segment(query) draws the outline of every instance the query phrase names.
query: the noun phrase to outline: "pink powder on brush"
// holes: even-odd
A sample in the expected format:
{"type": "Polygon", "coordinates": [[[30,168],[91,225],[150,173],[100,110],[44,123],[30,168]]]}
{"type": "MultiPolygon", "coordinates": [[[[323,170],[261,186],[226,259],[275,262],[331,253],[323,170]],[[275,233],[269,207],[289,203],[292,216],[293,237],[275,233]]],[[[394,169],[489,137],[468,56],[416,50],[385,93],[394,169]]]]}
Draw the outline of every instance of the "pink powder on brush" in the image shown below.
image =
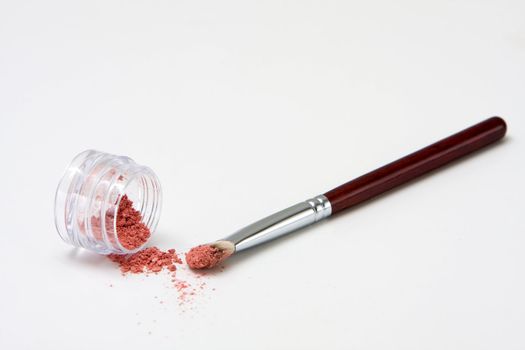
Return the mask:
{"type": "Polygon", "coordinates": [[[225,252],[215,247],[208,245],[200,245],[193,248],[184,256],[189,267],[193,269],[210,269],[216,266],[222,261],[225,256],[225,252]]]}

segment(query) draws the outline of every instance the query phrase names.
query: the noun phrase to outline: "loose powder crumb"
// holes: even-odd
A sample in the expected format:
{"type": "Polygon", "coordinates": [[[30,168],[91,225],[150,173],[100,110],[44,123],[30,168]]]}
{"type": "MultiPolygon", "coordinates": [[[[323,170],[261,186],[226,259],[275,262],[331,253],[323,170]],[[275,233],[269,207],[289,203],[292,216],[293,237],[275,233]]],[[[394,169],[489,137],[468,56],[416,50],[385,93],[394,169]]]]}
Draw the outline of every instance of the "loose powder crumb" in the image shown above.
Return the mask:
{"type": "Polygon", "coordinates": [[[124,273],[139,273],[150,272],[157,273],[166,268],[171,271],[175,271],[176,269],[175,263],[183,263],[176,254],[175,250],[171,249],[167,252],[163,252],[156,247],[149,247],[133,254],[127,255],[110,254],[108,257],[114,262],[118,263],[123,274],[124,273]]]}
{"type": "Polygon", "coordinates": [[[190,268],[195,269],[209,269],[214,267],[221,262],[225,255],[224,251],[215,247],[208,245],[201,245],[191,249],[185,256],[186,261],[190,268]]]}
{"type": "Polygon", "coordinates": [[[117,234],[119,241],[123,247],[129,250],[135,249],[143,245],[149,238],[151,234],[149,229],[142,221],[142,217],[139,211],[133,208],[133,202],[125,195],[121,198],[119,206],[116,223],[117,230],[117,234]]]}

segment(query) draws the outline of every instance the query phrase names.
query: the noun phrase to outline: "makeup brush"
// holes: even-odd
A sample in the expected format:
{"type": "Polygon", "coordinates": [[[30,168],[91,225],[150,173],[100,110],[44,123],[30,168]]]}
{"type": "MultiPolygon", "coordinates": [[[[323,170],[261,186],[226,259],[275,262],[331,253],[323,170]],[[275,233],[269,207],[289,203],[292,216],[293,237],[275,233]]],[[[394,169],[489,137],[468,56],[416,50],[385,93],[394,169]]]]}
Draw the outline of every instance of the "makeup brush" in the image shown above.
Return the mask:
{"type": "Polygon", "coordinates": [[[220,240],[193,248],[186,254],[186,260],[190,268],[197,269],[211,268],[235,253],[261,244],[317,222],[361,203],[453,161],[476,151],[502,138],[506,132],[506,123],[501,117],[492,117],[444,139],[366,174],[329,191],[280,211],[247,226],[220,240]]]}

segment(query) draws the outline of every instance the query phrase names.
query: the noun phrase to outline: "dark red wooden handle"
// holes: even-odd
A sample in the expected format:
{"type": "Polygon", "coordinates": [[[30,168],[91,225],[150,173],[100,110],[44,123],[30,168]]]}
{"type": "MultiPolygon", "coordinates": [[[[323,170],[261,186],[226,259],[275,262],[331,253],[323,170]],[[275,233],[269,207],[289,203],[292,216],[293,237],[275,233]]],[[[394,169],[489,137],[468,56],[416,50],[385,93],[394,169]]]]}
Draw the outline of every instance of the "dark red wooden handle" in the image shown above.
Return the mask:
{"type": "Polygon", "coordinates": [[[361,203],[373,197],[383,193],[446,164],[482,148],[502,138],[506,132],[506,123],[501,117],[492,117],[422,149],[335,188],[325,194],[332,206],[332,214],[361,203]]]}

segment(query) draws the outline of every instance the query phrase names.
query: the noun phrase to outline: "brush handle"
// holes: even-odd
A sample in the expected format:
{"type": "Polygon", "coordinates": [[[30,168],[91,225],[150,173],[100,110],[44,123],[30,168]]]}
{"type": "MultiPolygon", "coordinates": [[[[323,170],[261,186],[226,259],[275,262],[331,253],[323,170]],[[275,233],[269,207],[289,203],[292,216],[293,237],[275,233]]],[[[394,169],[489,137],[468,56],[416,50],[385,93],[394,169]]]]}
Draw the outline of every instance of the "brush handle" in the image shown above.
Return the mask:
{"type": "Polygon", "coordinates": [[[343,210],[359,204],[369,199],[410,181],[433,170],[478,150],[502,138],[506,132],[506,123],[501,117],[492,117],[444,139],[366,174],[342,185],[324,194],[331,204],[331,215],[335,214],[343,210]]]}
{"type": "Polygon", "coordinates": [[[345,209],[361,203],[371,198],[466,155],[502,138],[506,131],[506,125],[502,118],[493,117],[398,160],[344,184],[324,194],[315,197],[275,213],[239,230],[224,239],[214,242],[214,246],[232,253],[253,247],[311,225],[345,209]]]}

